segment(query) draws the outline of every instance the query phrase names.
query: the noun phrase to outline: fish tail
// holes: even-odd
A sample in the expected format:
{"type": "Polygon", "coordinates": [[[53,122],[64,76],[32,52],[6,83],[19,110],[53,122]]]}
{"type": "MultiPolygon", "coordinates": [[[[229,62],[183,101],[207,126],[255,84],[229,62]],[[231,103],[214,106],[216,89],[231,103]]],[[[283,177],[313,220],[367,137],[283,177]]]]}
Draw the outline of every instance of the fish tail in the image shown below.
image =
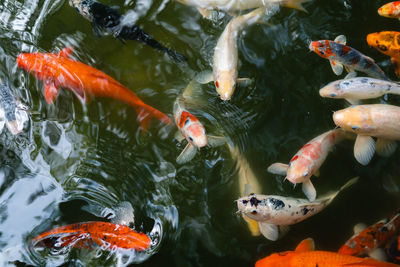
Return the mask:
{"type": "Polygon", "coordinates": [[[140,106],[136,106],[135,109],[138,115],[138,120],[140,121],[141,127],[143,131],[147,131],[150,121],[153,117],[165,124],[172,125],[172,121],[171,120],[167,115],[156,109],[148,105],[144,104],[140,106]]]}
{"type": "Polygon", "coordinates": [[[308,2],[312,1],[310,0],[288,0],[282,5],[291,8],[292,8],[308,13],[308,11],[304,8],[302,4],[308,2]]]}

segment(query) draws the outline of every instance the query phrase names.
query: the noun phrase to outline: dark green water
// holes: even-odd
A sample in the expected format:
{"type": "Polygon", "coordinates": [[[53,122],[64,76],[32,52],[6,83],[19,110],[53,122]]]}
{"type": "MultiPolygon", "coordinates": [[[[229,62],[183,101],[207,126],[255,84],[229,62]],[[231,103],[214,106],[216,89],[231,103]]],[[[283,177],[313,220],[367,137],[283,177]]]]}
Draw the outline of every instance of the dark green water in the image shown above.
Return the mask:
{"type": "MultiPolygon", "coordinates": [[[[227,147],[205,148],[189,163],[179,167],[174,161],[184,147],[174,140],[175,129],[154,123],[147,134],[140,133],[135,113],[131,107],[111,99],[96,99],[84,107],[70,91],[63,89],[54,106],[48,106],[43,97],[43,84],[16,66],[16,56],[21,52],[57,52],[65,46],[75,46],[74,58],[107,73],[132,90],[147,103],[172,116],[173,102],[196,73],[211,68],[213,49],[229,18],[221,13],[217,24],[203,19],[195,9],[169,0],[101,1],[109,5],[118,6],[121,13],[130,13],[137,24],[161,42],[187,55],[190,60],[187,65],[177,65],[166,56],[136,42],[130,41],[124,44],[110,36],[99,38],[93,34],[90,23],[83,18],[63,0],[39,0],[11,1],[1,0],[0,5],[0,76],[9,80],[16,95],[34,112],[24,133],[14,137],[5,129],[0,137],[0,257],[3,265],[66,266],[115,266],[118,261],[118,254],[104,251],[70,250],[57,251],[32,249],[29,244],[32,237],[51,228],[72,223],[101,219],[103,208],[111,208],[123,201],[129,201],[135,209],[136,230],[160,236],[148,253],[134,254],[130,260],[144,266],[252,266],[255,261],[275,251],[292,250],[303,238],[314,237],[318,249],[335,251],[350,237],[353,225],[359,222],[374,223],[399,208],[400,150],[389,158],[375,157],[366,168],[354,161],[352,142],[344,142],[334,149],[321,169],[321,177],[312,179],[320,195],[338,188],[351,177],[360,176],[359,182],[339,195],[331,205],[318,215],[291,227],[290,232],[277,242],[270,242],[262,237],[252,237],[244,221],[236,212],[234,200],[240,197],[235,164],[227,147]]],[[[400,29],[398,21],[377,16],[377,10],[385,1],[370,1],[315,0],[305,5],[309,13],[283,8],[269,20],[271,25],[256,25],[246,29],[239,39],[240,77],[255,78],[254,86],[238,88],[229,104],[220,101],[212,84],[203,86],[205,103],[192,109],[211,133],[222,132],[241,148],[262,186],[262,193],[302,197],[301,187],[294,188],[287,182],[283,183],[282,178],[268,173],[266,167],[277,161],[286,162],[310,139],[334,127],[331,113],[345,106],[344,102],[319,98],[319,88],[336,78],[327,61],[308,51],[310,40],[333,39],[340,34],[346,35],[349,45],[374,58],[390,78],[395,79],[389,58],[366,46],[366,35],[371,32],[400,29]]],[[[400,98],[390,96],[389,103],[400,104],[400,98]]]]}

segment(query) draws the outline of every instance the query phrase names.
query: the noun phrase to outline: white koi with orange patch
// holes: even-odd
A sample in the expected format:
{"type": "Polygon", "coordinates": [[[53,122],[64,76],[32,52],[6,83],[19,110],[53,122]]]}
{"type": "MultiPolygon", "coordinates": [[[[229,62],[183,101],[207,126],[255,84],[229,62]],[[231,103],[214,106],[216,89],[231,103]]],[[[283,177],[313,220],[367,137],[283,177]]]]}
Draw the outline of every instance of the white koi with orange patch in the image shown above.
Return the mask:
{"type": "Polygon", "coordinates": [[[286,179],[293,183],[293,184],[302,183],[302,190],[310,201],[316,200],[316,191],[309,178],[313,175],[319,176],[319,169],[325,160],[329,152],[334,145],[343,140],[346,136],[346,132],[340,129],[335,129],[324,133],[316,137],[303,146],[294,156],[290,161],[289,164],[275,163],[268,167],[268,171],[275,174],[286,175],[286,179]]]}

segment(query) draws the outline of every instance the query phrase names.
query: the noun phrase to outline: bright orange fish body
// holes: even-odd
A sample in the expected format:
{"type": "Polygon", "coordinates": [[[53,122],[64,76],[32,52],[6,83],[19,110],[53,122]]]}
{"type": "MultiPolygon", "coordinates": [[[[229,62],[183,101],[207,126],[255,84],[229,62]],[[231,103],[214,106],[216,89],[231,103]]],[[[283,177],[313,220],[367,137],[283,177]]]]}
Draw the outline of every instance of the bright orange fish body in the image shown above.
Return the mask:
{"type": "Polygon", "coordinates": [[[43,233],[33,239],[34,245],[55,248],[65,247],[84,248],[93,248],[93,245],[97,245],[104,248],[115,249],[128,249],[140,251],[146,250],[150,247],[151,241],[147,235],[143,233],[138,233],[126,226],[107,222],[87,222],[83,223],[79,223],[58,227],[43,233]]]}
{"type": "Polygon", "coordinates": [[[364,256],[378,248],[383,246],[398,232],[400,225],[400,214],[398,213],[393,216],[383,221],[378,222],[366,228],[362,231],[358,233],[353,236],[337,251],[341,254],[357,256],[364,256]]]}
{"type": "MultiPolygon", "coordinates": [[[[400,32],[394,31],[384,31],[380,32],[368,34],[367,38],[367,42],[369,46],[373,47],[382,53],[386,55],[391,57],[392,62],[395,68],[395,72],[398,77],[400,77],[400,32]]],[[[400,11],[400,0],[399,2],[399,13],[400,11]]]]}
{"type": "Polygon", "coordinates": [[[72,52],[72,48],[65,48],[59,54],[49,53],[20,53],[17,59],[18,67],[22,68],[31,73],[38,79],[43,81],[45,85],[45,96],[46,100],[50,105],[54,102],[59,92],[60,87],[68,88],[76,94],[80,100],[87,102],[90,97],[107,97],[115,99],[131,105],[136,111],[143,130],[147,129],[150,118],[154,117],[166,124],[173,124],[168,116],[156,109],[146,104],[131,91],[115,80],[111,77],[96,69],[83,63],[70,59],[69,56],[72,52]]]}
{"type": "Polygon", "coordinates": [[[384,5],[378,9],[378,14],[385,17],[392,18],[400,18],[400,1],[393,1],[395,2],[391,2],[384,5]]]}
{"type": "Polygon", "coordinates": [[[399,265],[379,261],[369,258],[361,258],[353,256],[339,254],[334,252],[318,251],[313,251],[314,247],[312,239],[304,239],[297,247],[295,251],[290,251],[275,253],[256,262],[255,266],[258,267],[334,267],[344,266],[361,267],[369,267],[373,266],[378,267],[394,267],[399,265]]]}

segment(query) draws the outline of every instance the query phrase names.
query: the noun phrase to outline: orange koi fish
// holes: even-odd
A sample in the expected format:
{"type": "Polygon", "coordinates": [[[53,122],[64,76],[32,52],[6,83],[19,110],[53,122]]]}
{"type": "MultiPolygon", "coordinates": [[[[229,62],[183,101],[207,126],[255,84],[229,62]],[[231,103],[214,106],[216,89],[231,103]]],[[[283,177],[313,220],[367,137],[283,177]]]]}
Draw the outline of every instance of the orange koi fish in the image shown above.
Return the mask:
{"type": "Polygon", "coordinates": [[[344,66],[348,72],[351,73],[355,71],[361,71],[374,78],[385,80],[390,80],[385,74],[379,67],[372,58],[366,56],[357,50],[351,47],[346,45],[346,37],[343,35],[339,35],[334,41],[328,40],[324,40],[314,41],[309,44],[309,49],[314,52],[321,57],[328,59],[331,65],[333,72],[337,75],[341,75],[343,71],[344,66]]]}
{"type": "MultiPolygon", "coordinates": [[[[396,75],[400,78],[400,32],[394,31],[383,31],[380,32],[368,34],[367,38],[367,42],[369,46],[373,47],[382,53],[386,55],[391,57],[391,60],[394,67],[396,75]]],[[[400,4],[400,0],[399,3],[400,4]]]]}
{"type": "Polygon", "coordinates": [[[400,18],[400,1],[393,1],[395,2],[391,2],[384,5],[378,9],[378,13],[381,17],[382,16],[390,18],[400,18]]]}
{"type": "Polygon", "coordinates": [[[369,258],[361,258],[353,256],[340,254],[334,252],[320,251],[314,251],[314,243],[313,239],[309,238],[304,240],[296,247],[295,251],[289,251],[277,253],[274,253],[256,262],[255,267],[331,267],[339,267],[343,266],[360,267],[369,267],[373,266],[378,267],[391,267],[400,266],[395,264],[379,261],[369,258]]]}
{"type": "Polygon", "coordinates": [[[106,248],[130,249],[133,250],[142,251],[148,249],[151,243],[150,237],[143,233],[138,233],[126,226],[107,222],[87,222],[83,223],[79,223],[58,227],[43,233],[33,239],[34,246],[57,247],[64,247],[85,248],[89,249],[94,247],[96,245],[106,248]]]}
{"type": "Polygon", "coordinates": [[[76,94],[79,99],[84,102],[88,101],[90,97],[109,97],[131,105],[136,111],[143,130],[147,129],[150,120],[153,116],[165,124],[172,124],[171,120],[168,116],[156,109],[146,104],[127,88],[106,74],[92,67],[80,62],[68,58],[73,51],[73,49],[69,47],[64,49],[57,54],[51,53],[22,53],[18,55],[17,60],[18,67],[22,68],[31,73],[38,79],[43,81],[45,85],[44,93],[47,103],[52,104],[55,100],[59,92],[59,88],[62,87],[69,89],[76,94]]]}
{"type": "Polygon", "coordinates": [[[379,248],[383,246],[398,232],[400,225],[400,213],[396,213],[396,214],[382,221],[380,221],[368,227],[352,236],[339,250],[338,253],[348,255],[359,256],[363,256],[372,254],[379,248]]]}

